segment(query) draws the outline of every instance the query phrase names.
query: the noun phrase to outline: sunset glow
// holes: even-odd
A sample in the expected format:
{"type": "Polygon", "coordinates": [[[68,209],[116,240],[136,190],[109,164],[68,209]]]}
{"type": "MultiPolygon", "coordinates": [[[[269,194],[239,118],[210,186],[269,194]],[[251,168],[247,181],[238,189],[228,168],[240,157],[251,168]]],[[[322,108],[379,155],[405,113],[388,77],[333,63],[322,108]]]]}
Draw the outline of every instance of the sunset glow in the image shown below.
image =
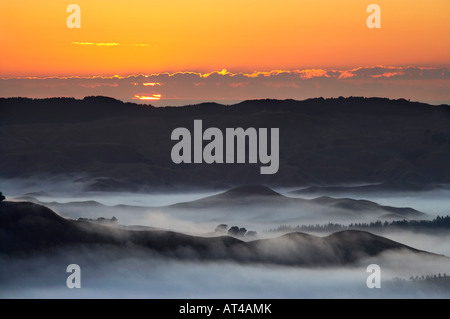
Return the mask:
{"type": "Polygon", "coordinates": [[[163,84],[159,83],[143,83],[143,86],[160,86],[163,84]]]}
{"type": "Polygon", "coordinates": [[[161,94],[154,94],[151,96],[147,96],[135,95],[133,99],[144,100],[160,100],[161,98],[161,94]]]}
{"type": "MultiPolygon", "coordinates": [[[[369,80],[397,79],[406,68],[415,68],[414,78],[420,77],[420,70],[430,68],[443,71],[444,75],[434,74],[432,78],[423,76],[420,81],[439,80],[438,88],[449,89],[448,70],[450,66],[450,18],[450,2],[446,0],[414,1],[404,0],[392,1],[380,0],[382,27],[378,29],[369,29],[366,24],[368,3],[357,0],[280,1],[258,0],[217,2],[203,0],[185,1],[177,0],[153,2],[128,0],[106,1],[79,0],[81,28],[69,28],[66,23],[69,16],[66,2],[46,0],[39,1],[25,0],[21,1],[1,1],[0,7],[0,79],[42,79],[41,87],[50,79],[131,79],[126,85],[165,88],[164,97],[183,98],[186,94],[173,91],[178,84],[168,79],[181,77],[194,79],[190,85],[199,97],[236,100],[264,96],[264,91],[252,91],[252,80],[269,79],[262,87],[281,88],[273,97],[286,98],[306,96],[297,92],[287,92],[283,88],[300,88],[297,79],[306,80],[321,79],[315,86],[323,90],[317,92],[318,96],[338,94],[338,80],[369,80]],[[225,86],[231,90],[217,92],[219,83],[205,92],[201,89],[213,83],[217,79],[227,79],[225,86]],[[146,77],[147,81],[134,81],[139,76],[146,77]],[[330,78],[333,88],[324,80],[330,78]],[[229,83],[228,78],[240,78],[229,83]]],[[[21,86],[24,82],[9,81],[7,89],[0,89],[1,96],[22,95],[41,98],[44,94],[21,86]],[[11,90],[13,82],[20,86],[11,90]]],[[[78,88],[110,88],[103,93],[111,96],[133,98],[135,94],[155,100],[160,98],[149,93],[135,92],[125,94],[112,90],[115,86],[82,82],[78,88]]],[[[79,96],[85,93],[60,86],[51,95],[79,96]]],[[[402,97],[414,91],[411,84],[404,84],[409,86],[395,92],[389,89],[390,95],[402,97]]],[[[373,91],[361,91],[355,83],[355,88],[347,93],[367,95],[373,91]]],[[[439,100],[450,100],[450,96],[440,93],[439,100]]],[[[423,88],[430,85],[422,82],[423,88]]]]}
{"type": "Polygon", "coordinates": [[[235,0],[223,2],[196,0],[187,2],[179,0],[155,2],[133,1],[76,1],[81,9],[81,29],[68,29],[65,22],[68,15],[65,10],[68,3],[48,0],[37,1],[25,0],[21,1],[1,1],[0,6],[0,46],[6,49],[0,50],[0,67],[2,76],[15,77],[20,76],[119,75],[187,70],[207,72],[224,69],[245,72],[262,71],[275,69],[344,68],[377,65],[398,65],[449,66],[450,42],[447,37],[450,32],[450,2],[446,0],[416,1],[393,1],[381,0],[377,2],[382,10],[382,28],[377,30],[368,29],[365,22],[367,18],[366,7],[369,3],[354,0],[286,1],[252,0],[243,2],[235,0]]]}
{"type": "Polygon", "coordinates": [[[104,46],[117,46],[120,44],[118,43],[100,43],[84,42],[72,42],[72,44],[79,45],[87,45],[104,46]]]}

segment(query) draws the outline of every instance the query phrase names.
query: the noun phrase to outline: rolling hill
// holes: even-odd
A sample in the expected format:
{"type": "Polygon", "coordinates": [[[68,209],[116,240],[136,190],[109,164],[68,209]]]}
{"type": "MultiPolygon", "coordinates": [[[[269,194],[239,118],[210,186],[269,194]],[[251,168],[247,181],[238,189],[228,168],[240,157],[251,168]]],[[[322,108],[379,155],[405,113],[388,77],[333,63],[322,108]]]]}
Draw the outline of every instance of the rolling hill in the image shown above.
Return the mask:
{"type": "Polygon", "coordinates": [[[193,201],[175,204],[169,208],[183,211],[190,210],[215,210],[213,211],[222,210],[233,212],[241,212],[244,214],[245,210],[271,211],[275,214],[281,214],[285,211],[309,212],[318,215],[316,216],[353,218],[366,217],[373,219],[394,219],[425,218],[426,214],[412,208],[384,206],[368,200],[356,200],[348,198],[333,198],[324,196],[308,200],[306,199],[288,197],[274,191],[268,187],[257,185],[249,185],[233,188],[223,193],[193,201]]]}
{"type": "Polygon", "coordinates": [[[356,97],[331,99],[316,98],[303,101],[285,100],[263,100],[247,101],[229,106],[211,103],[181,107],[158,108],[122,102],[107,97],[88,97],[81,100],[66,98],[40,99],[0,98],[0,178],[28,178],[61,175],[85,183],[85,189],[92,191],[145,191],[205,188],[222,190],[241,185],[254,184],[273,186],[305,187],[313,185],[341,185],[347,183],[384,183],[390,189],[410,189],[412,185],[420,189],[450,182],[450,167],[447,163],[450,156],[450,109],[449,105],[435,106],[401,100],[356,97]],[[171,149],[175,143],[171,139],[171,132],[178,127],[192,128],[194,119],[202,119],[204,127],[231,128],[280,128],[280,169],[274,175],[260,175],[259,164],[174,164],[171,159],[171,149]]]}
{"type": "Polygon", "coordinates": [[[291,233],[277,238],[257,240],[246,242],[230,236],[207,237],[194,236],[163,230],[129,230],[82,221],[67,220],[43,206],[27,202],[0,202],[0,254],[16,256],[26,256],[31,254],[46,253],[59,249],[67,249],[81,247],[87,249],[101,245],[117,250],[126,255],[134,252],[147,253],[156,253],[172,258],[204,260],[228,260],[246,263],[270,263],[300,266],[326,266],[356,263],[366,257],[375,256],[388,251],[408,252],[414,254],[432,255],[370,233],[361,231],[342,231],[323,238],[301,233],[291,233]]]}

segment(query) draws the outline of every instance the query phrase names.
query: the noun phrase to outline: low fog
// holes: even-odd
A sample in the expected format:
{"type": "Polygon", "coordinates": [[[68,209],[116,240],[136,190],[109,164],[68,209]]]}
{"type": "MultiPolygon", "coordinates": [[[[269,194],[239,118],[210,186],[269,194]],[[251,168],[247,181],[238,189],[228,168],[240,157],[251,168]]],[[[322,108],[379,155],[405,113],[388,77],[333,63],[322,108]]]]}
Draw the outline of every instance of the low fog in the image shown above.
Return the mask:
{"type": "MultiPolygon", "coordinates": [[[[83,192],[84,184],[79,177],[69,180],[65,177],[54,177],[43,182],[35,179],[25,179],[1,180],[2,190],[9,200],[26,200],[35,201],[49,207],[64,217],[76,219],[81,217],[88,218],[97,218],[101,217],[110,218],[114,216],[124,225],[138,225],[175,230],[184,232],[206,234],[212,232],[218,224],[226,223],[229,227],[235,225],[256,231],[261,235],[266,231],[282,225],[288,225],[292,226],[314,224],[322,224],[330,222],[345,224],[376,221],[384,216],[383,212],[373,211],[373,215],[356,211],[351,214],[336,207],[327,211],[320,207],[307,204],[288,206],[278,209],[261,205],[246,206],[245,209],[229,207],[223,208],[209,207],[205,209],[167,209],[167,206],[196,200],[221,193],[224,191],[192,191],[185,193],[179,192],[151,193],[101,192],[83,192]]],[[[437,190],[433,191],[398,193],[398,197],[392,192],[384,194],[379,193],[367,194],[346,194],[334,195],[335,198],[367,199],[379,204],[397,207],[410,207],[426,213],[421,219],[430,219],[439,214],[444,215],[449,214],[450,200],[450,190],[437,190]]],[[[289,198],[297,198],[286,189],[279,189],[280,193],[289,198]]],[[[314,196],[302,195],[301,198],[309,199],[320,197],[322,193],[314,196]]]]}
{"type": "MultiPolygon", "coordinates": [[[[298,225],[323,224],[334,222],[346,225],[357,222],[369,222],[379,220],[362,214],[336,218],[332,214],[325,215],[314,207],[297,207],[274,210],[263,207],[246,207],[245,210],[232,208],[226,209],[209,208],[206,210],[169,210],[166,206],[192,201],[221,193],[224,191],[203,191],[155,193],[95,192],[84,192],[85,183],[82,177],[76,177],[69,179],[65,176],[42,179],[33,178],[0,180],[2,190],[9,200],[36,200],[64,217],[73,219],[84,218],[116,217],[121,225],[133,226],[138,225],[206,236],[214,236],[214,230],[218,224],[243,227],[258,232],[258,238],[274,237],[281,234],[267,231],[282,225],[289,225],[294,227],[298,225]]],[[[397,207],[410,207],[426,213],[422,219],[430,219],[438,215],[450,215],[450,190],[439,189],[431,191],[368,193],[337,194],[302,195],[301,198],[311,199],[326,195],[342,198],[365,199],[381,204],[397,207]]],[[[378,234],[416,248],[450,256],[449,234],[419,234],[406,231],[387,232],[378,234]]],[[[288,197],[300,197],[291,194],[292,189],[283,188],[276,191],[288,197]]],[[[330,232],[311,233],[322,237],[330,232]]]]}
{"type": "Polygon", "coordinates": [[[20,197],[32,197],[44,202],[54,202],[63,203],[89,201],[96,201],[107,206],[124,205],[151,207],[156,207],[169,205],[181,202],[194,200],[220,193],[222,191],[208,191],[190,190],[187,192],[183,192],[175,190],[171,192],[136,193],[128,192],[86,192],[84,190],[88,184],[83,177],[51,176],[44,176],[40,177],[5,179],[0,178],[1,191],[9,198],[20,197]]]}
{"type": "Polygon", "coordinates": [[[384,257],[368,260],[352,268],[331,268],[313,269],[279,266],[247,265],[228,262],[189,262],[163,258],[156,255],[115,258],[113,251],[102,250],[96,251],[66,251],[57,254],[24,260],[0,258],[0,298],[289,298],[450,298],[450,292],[434,286],[407,286],[415,283],[408,282],[406,286],[397,285],[391,280],[396,277],[406,279],[411,276],[433,274],[449,272],[449,262],[435,262],[429,264],[408,255],[384,256],[391,261],[386,262],[384,257]],[[369,275],[366,271],[367,266],[374,261],[381,266],[381,289],[367,289],[366,280],[369,275]],[[79,264],[81,271],[81,289],[67,289],[66,284],[67,275],[66,266],[73,263],[79,264]]]}
{"type": "MultiPolygon", "coordinates": [[[[200,262],[171,259],[157,255],[142,255],[138,252],[132,256],[117,258],[116,252],[100,249],[96,251],[61,251],[56,254],[37,257],[21,258],[0,257],[0,298],[422,298],[450,298],[450,291],[431,287],[416,290],[418,283],[409,283],[400,287],[391,281],[395,277],[407,279],[411,276],[422,276],[444,273],[450,274],[449,261],[429,259],[425,262],[410,255],[386,255],[370,259],[354,267],[313,269],[273,265],[243,264],[227,261],[220,262],[206,261],[200,262]],[[368,289],[366,285],[366,267],[371,263],[378,263],[382,268],[382,289],[368,289]],[[65,284],[68,275],[65,271],[68,264],[79,264],[82,271],[82,289],[68,289],[65,284]]],[[[41,180],[26,179],[0,180],[1,191],[7,196],[7,200],[30,200],[42,203],[64,217],[74,219],[81,218],[116,217],[121,225],[136,225],[170,230],[203,236],[218,236],[214,231],[218,224],[243,227],[249,230],[257,231],[259,239],[280,236],[267,230],[281,225],[324,224],[334,220],[331,215],[321,215],[320,211],[304,211],[297,209],[274,211],[251,207],[241,210],[228,209],[188,210],[169,209],[165,206],[192,201],[220,193],[220,191],[155,193],[96,193],[83,191],[85,184],[79,179],[53,178],[41,180]]],[[[356,194],[340,194],[335,197],[371,200],[379,204],[400,207],[410,207],[428,214],[425,219],[450,214],[450,190],[436,190],[419,192],[356,194]]],[[[450,257],[450,237],[448,233],[419,233],[406,231],[385,231],[379,235],[418,249],[450,257]]],[[[372,221],[366,216],[352,217],[335,220],[344,223],[372,221]]],[[[295,197],[285,190],[279,190],[284,196],[295,197]]],[[[313,235],[325,236],[330,233],[322,232],[313,235]]],[[[315,198],[321,195],[305,196],[300,198],[315,198]]]]}
{"type": "MultiPolygon", "coordinates": [[[[393,191],[359,192],[348,192],[342,191],[337,193],[335,192],[322,192],[318,194],[307,194],[297,195],[289,194],[289,196],[295,197],[308,198],[308,199],[320,196],[345,197],[356,199],[363,199],[373,201],[383,205],[387,205],[397,207],[412,207],[433,216],[450,214],[450,190],[448,185],[445,188],[421,191],[393,191]]],[[[282,190],[286,193],[294,190],[298,190],[300,188],[286,188],[282,190]]]]}

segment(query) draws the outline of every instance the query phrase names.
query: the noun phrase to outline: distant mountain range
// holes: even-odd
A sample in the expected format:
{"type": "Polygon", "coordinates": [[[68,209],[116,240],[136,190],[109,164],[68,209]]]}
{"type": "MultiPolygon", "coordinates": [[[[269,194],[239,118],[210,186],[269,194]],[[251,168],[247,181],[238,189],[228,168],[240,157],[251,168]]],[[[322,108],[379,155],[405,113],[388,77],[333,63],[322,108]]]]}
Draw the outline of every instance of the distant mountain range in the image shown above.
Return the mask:
{"type": "Polygon", "coordinates": [[[0,202],[0,254],[16,256],[26,256],[38,253],[46,253],[59,249],[81,248],[86,249],[101,246],[117,250],[121,256],[136,253],[156,253],[173,258],[204,260],[230,260],[245,263],[270,263],[301,266],[330,266],[356,263],[366,257],[375,256],[387,251],[420,254],[424,257],[438,256],[412,248],[391,240],[362,231],[346,231],[335,233],[326,237],[318,237],[302,233],[292,233],[273,239],[257,240],[246,242],[230,236],[200,237],[162,230],[128,230],[86,221],[67,220],[46,207],[28,202],[0,202]]]}
{"type": "Polygon", "coordinates": [[[122,102],[107,97],[88,97],[82,100],[67,98],[40,99],[0,98],[0,178],[64,175],[76,178],[86,183],[86,190],[103,191],[132,191],[188,189],[200,188],[225,189],[235,186],[250,184],[297,187],[340,185],[352,183],[382,183],[374,190],[393,189],[426,189],[450,182],[450,109],[449,105],[435,106],[412,102],[379,98],[362,98],[312,99],[303,101],[285,100],[265,100],[247,101],[231,106],[207,103],[192,106],[159,108],[122,102]],[[171,139],[171,132],[178,127],[192,128],[194,119],[202,119],[204,127],[216,127],[220,129],[241,127],[280,128],[280,168],[275,175],[261,175],[257,164],[174,164],[171,159],[171,149],[175,143],[171,139]]]}
{"type": "Polygon", "coordinates": [[[340,221],[353,222],[384,220],[428,219],[426,214],[409,207],[396,207],[380,205],[374,202],[366,200],[356,200],[348,198],[335,198],[323,196],[312,199],[304,199],[285,196],[265,186],[259,185],[247,185],[229,189],[222,193],[192,201],[179,203],[168,206],[148,207],[122,205],[112,206],[105,206],[98,202],[92,200],[88,201],[62,203],[54,202],[41,202],[31,196],[16,197],[16,200],[24,200],[47,206],[69,216],[75,211],[81,212],[88,209],[91,213],[96,211],[103,212],[107,210],[112,215],[119,216],[123,213],[133,211],[143,213],[155,210],[159,212],[168,212],[175,213],[175,216],[187,212],[205,217],[214,216],[218,213],[222,216],[226,216],[225,221],[233,216],[239,215],[244,219],[253,219],[264,221],[266,215],[270,218],[276,217],[281,221],[294,218],[319,221],[327,220],[336,222],[340,221]]]}
{"type": "Polygon", "coordinates": [[[398,190],[407,191],[426,191],[438,188],[449,189],[450,187],[449,185],[426,184],[403,182],[405,183],[385,182],[384,183],[356,186],[312,186],[289,192],[290,195],[298,195],[331,194],[343,194],[356,193],[361,194],[366,193],[400,191],[398,190]]]}
{"type": "Polygon", "coordinates": [[[206,210],[224,210],[242,212],[246,210],[258,210],[262,212],[277,214],[281,214],[287,210],[314,214],[318,217],[351,218],[358,220],[363,217],[367,217],[374,220],[379,219],[392,219],[425,218],[427,215],[412,208],[404,207],[400,208],[380,205],[374,202],[366,200],[356,200],[348,198],[333,198],[323,196],[309,200],[305,199],[288,197],[278,193],[267,187],[259,185],[247,185],[245,186],[237,187],[220,194],[189,202],[172,205],[170,208],[181,210],[206,210]]]}

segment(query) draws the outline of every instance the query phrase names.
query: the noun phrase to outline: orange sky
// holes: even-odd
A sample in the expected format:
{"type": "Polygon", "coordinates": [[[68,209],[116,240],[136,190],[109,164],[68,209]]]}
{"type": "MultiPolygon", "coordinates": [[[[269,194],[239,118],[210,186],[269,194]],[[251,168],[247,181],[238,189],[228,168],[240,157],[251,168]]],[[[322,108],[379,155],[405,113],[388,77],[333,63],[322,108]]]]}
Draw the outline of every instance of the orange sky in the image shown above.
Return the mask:
{"type": "Polygon", "coordinates": [[[157,0],[153,1],[137,0],[73,0],[69,1],[51,0],[5,0],[0,2],[0,77],[99,75],[120,75],[188,70],[203,72],[226,69],[238,72],[261,70],[309,68],[329,68],[340,69],[378,65],[401,65],[450,67],[450,0],[397,0],[393,1],[329,0],[157,0]],[[366,6],[376,2],[381,8],[382,29],[367,29],[366,22],[368,15],[366,6]],[[71,2],[81,6],[81,29],[68,29],[66,8],[71,2]],[[96,45],[110,43],[115,45],[96,45]]]}

